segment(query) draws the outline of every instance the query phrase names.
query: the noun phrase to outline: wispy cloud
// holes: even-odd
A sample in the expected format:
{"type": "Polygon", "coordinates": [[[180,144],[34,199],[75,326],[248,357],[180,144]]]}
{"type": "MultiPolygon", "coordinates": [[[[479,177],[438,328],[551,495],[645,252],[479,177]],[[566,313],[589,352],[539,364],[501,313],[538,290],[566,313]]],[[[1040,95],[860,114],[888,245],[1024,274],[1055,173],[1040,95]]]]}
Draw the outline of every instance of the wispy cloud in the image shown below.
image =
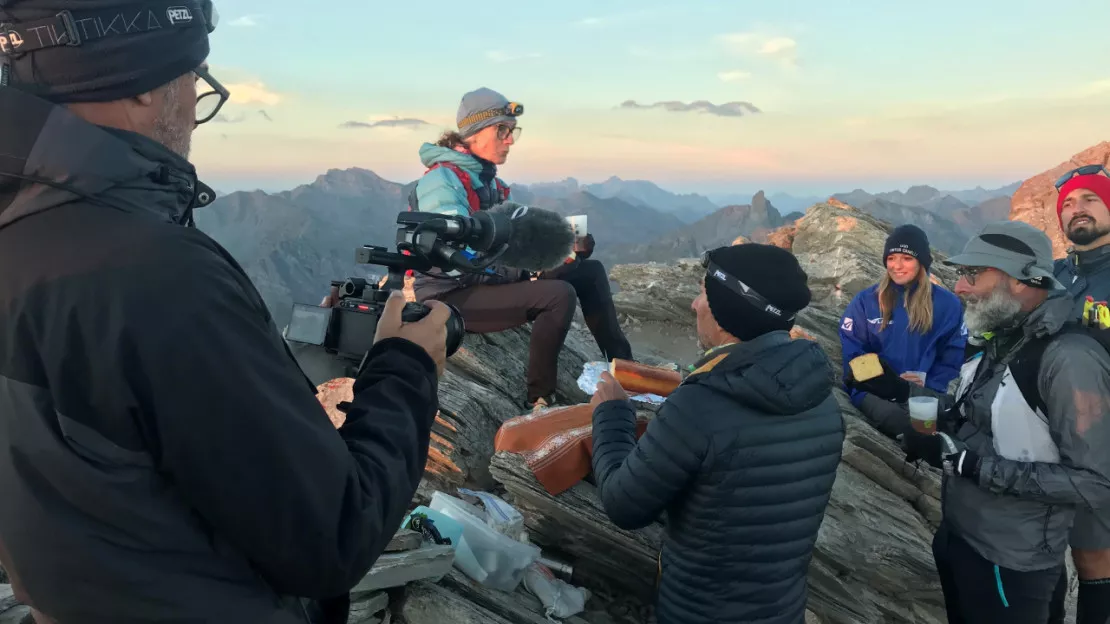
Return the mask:
{"type": "Polygon", "coordinates": [[[672,112],[694,112],[725,117],[738,117],[760,113],[760,109],[749,102],[739,101],[729,102],[718,105],[704,100],[693,101],[689,103],[678,101],[665,101],[648,104],[641,104],[633,100],[627,100],[618,106],[623,109],[650,109],[657,108],[672,112]]]}
{"type": "Polygon", "coordinates": [[[496,63],[505,63],[522,60],[539,58],[543,55],[535,52],[529,53],[512,53],[501,50],[491,50],[486,52],[486,58],[496,63]]]}
{"type": "Polygon", "coordinates": [[[230,102],[238,104],[245,104],[258,103],[267,106],[274,106],[279,104],[282,100],[283,96],[270,90],[261,82],[257,81],[253,82],[235,83],[225,85],[230,93],[230,102]]]}
{"type": "Polygon", "coordinates": [[[776,36],[761,32],[740,32],[720,35],[716,37],[717,42],[732,54],[748,57],[753,56],[759,56],[775,60],[785,67],[793,69],[798,67],[799,61],[798,42],[790,37],[776,36]]]}
{"type": "Polygon", "coordinates": [[[1081,88],[1080,93],[1082,95],[1097,95],[1105,93],[1110,93],[1110,79],[1101,80],[1090,83],[1081,88]]]}
{"type": "Polygon", "coordinates": [[[599,28],[625,24],[638,19],[654,17],[660,15],[663,11],[658,8],[653,9],[644,9],[607,15],[595,16],[586,17],[575,22],[576,26],[584,28],[599,28]]]}
{"type": "Polygon", "coordinates": [[[425,120],[414,118],[394,118],[368,122],[360,121],[347,121],[339,125],[340,128],[351,129],[392,128],[413,128],[431,125],[425,120]]]}
{"type": "Polygon", "coordinates": [[[262,15],[253,14],[251,15],[244,15],[231,20],[227,25],[234,27],[256,27],[260,25],[260,18],[264,17],[262,15]]]}
{"type": "Polygon", "coordinates": [[[733,70],[720,72],[716,76],[723,82],[735,82],[745,80],[751,77],[751,73],[743,70],[733,70]]]}

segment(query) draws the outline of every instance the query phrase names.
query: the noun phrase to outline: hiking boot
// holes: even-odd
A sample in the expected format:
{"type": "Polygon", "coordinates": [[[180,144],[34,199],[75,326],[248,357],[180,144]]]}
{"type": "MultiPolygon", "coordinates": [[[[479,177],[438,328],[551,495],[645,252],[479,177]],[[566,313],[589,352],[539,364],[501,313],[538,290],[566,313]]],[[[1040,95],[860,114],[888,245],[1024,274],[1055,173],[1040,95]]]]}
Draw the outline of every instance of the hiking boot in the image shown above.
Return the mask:
{"type": "Polygon", "coordinates": [[[532,413],[537,414],[554,406],[554,397],[541,397],[532,402],[532,413]]]}

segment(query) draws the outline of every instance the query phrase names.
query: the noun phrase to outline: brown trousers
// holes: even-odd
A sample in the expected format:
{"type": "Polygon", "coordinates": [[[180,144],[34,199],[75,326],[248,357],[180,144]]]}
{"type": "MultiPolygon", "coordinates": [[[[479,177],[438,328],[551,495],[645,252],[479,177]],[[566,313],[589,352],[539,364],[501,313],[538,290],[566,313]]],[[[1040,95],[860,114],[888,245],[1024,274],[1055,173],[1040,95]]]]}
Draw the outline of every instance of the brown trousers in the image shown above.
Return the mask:
{"type": "Polygon", "coordinates": [[[491,333],[503,331],[533,322],[527,376],[528,402],[532,403],[541,397],[550,400],[556,389],[558,356],[570,327],[577,304],[575,289],[563,280],[538,280],[499,285],[478,285],[440,295],[435,298],[455,306],[462,316],[468,332],[491,333]]]}

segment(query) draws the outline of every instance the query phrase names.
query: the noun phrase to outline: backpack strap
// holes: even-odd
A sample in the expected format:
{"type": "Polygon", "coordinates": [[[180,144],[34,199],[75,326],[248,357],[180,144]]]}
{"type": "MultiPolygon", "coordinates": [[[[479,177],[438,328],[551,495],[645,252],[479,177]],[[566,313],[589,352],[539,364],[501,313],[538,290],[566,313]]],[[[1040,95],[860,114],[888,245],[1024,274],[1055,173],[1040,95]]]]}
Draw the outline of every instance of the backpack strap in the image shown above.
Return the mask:
{"type": "MultiPolygon", "coordinates": [[[[463,185],[467,195],[469,215],[472,215],[480,209],[480,199],[473,186],[471,176],[465,171],[454,163],[446,162],[438,162],[428,169],[425,174],[441,166],[447,168],[453,172],[463,185]]],[[[410,199],[410,206],[413,204],[410,199]]]]}
{"type": "Polygon", "coordinates": [[[510,193],[510,190],[508,186],[504,184],[500,178],[495,177],[494,179],[500,200],[502,202],[508,201],[510,193]]]}
{"type": "Polygon", "coordinates": [[[1009,365],[1009,369],[1014,381],[1026,402],[1033,411],[1042,414],[1046,414],[1047,408],[1040,393],[1038,381],[1040,365],[1044,351],[1055,335],[1047,338],[1033,340],[1020,347],[1019,351],[1011,361],[1009,365]]]}
{"type": "Polygon", "coordinates": [[[1032,341],[1023,346],[1010,364],[1010,371],[1018,387],[1030,408],[1035,411],[1039,409],[1041,414],[1047,414],[1047,407],[1040,393],[1038,381],[1041,360],[1046,347],[1057,337],[1067,333],[1078,333],[1085,334],[1093,338],[1106,350],[1110,353],[1110,331],[1087,326],[1081,323],[1069,322],[1063,326],[1060,332],[1048,337],[1032,341]]]}

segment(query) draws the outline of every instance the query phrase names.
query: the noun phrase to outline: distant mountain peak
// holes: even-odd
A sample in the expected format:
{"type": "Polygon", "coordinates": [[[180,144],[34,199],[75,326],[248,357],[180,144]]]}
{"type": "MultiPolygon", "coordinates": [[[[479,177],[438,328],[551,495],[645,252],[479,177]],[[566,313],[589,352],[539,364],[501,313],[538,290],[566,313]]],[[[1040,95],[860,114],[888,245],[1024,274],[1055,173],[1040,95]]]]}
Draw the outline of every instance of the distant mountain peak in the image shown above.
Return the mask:
{"type": "Polygon", "coordinates": [[[357,167],[343,169],[333,168],[320,175],[310,184],[296,188],[291,192],[295,193],[313,190],[349,196],[359,196],[392,188],[396,183],[386,180],[370,170],[357,167]]]}

